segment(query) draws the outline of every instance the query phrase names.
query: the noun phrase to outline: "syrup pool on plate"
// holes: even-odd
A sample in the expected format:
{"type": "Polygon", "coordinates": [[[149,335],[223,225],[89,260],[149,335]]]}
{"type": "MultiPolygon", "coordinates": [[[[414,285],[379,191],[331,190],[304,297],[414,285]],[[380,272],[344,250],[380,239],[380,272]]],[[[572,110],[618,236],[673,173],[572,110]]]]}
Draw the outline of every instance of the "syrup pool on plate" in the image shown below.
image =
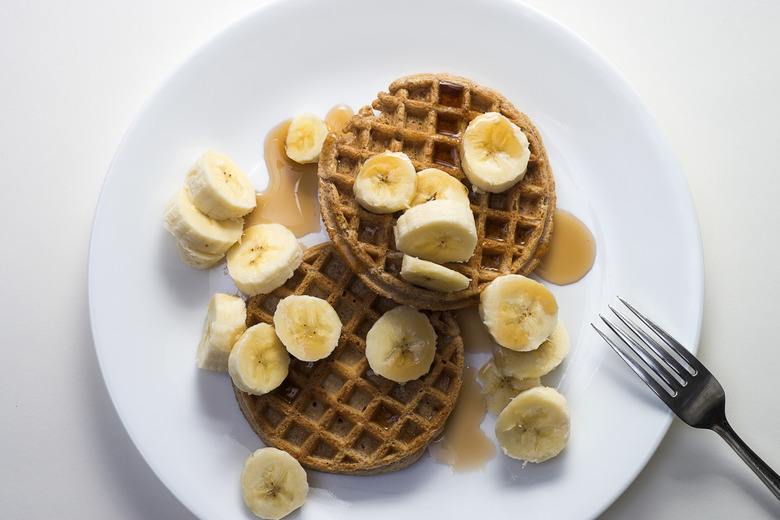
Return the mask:
{"type": "MultiPolygon", "coordinates": [[[[246,217],[245,226],[274,222],[289,228],[297,238],[320,230],[320,214],[317,188],[318,184],[317,163],[301,164],[290,159],[285,152],[285,142],[288,130],[292,120],[287,120],[278,125],[269,132],[264,143],[265,161],[269,177],[268,187],[263,191],[257,193],[257,208],[246,217]]],[[[336,105],[326,114],[325,122],[331,132],[342,132],[344,125],[355,113],[346,105],[336,105]]]]}
{"type": "Polygon", "coordinates": [[[476,370],[471,367],[465,367],[463,375],[463,381],[456,405],[446,423],[443,434],[436,440],[429,445],[428,450],[431,457],[436,462],[449,465],[455,472],[462,473],[481,468],[496,454],[495,443],[479,428],[487,412],[485,398],[482,394],[481,386],[476,382],[476,370]]]}
{"type": "Polygon", "coordinates": [[[548,251],[534,271],[542,280],[558,285],[567,285],[578,281],[588,273],[594,264],[596,251],[596,245],[594,236],[583,222],[567,211],[556,209],[553,218],[553,231],[548,251]]]}

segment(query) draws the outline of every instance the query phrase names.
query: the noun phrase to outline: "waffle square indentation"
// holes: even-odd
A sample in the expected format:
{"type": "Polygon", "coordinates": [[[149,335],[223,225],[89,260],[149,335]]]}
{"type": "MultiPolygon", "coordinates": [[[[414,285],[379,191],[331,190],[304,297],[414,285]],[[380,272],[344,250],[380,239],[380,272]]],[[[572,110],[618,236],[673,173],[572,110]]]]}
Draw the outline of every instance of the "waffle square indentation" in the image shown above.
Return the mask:
{"type": "Polygon", "coordinates": [[[420,400],[415,410],[415,413],[428,421],[434,418],[444,406],[443,402],[427,392],[420,400]]]}
{"type": "Polygon", "coordinates": [[[316,458],[323,459],[329,461],[333,459],[337,454],[339,450],[326,442],[322,440],[320,440],[312,452],[312,456],[316,458]]]}
{"type": "Polygon", "coordinates": [[[388,298],[383,297],[379,296],[381,297],[377,297],[372,306],[372,307],[380,316],[386,312],[399,305],[388,298]]]}
{"type": "Polygon", "coordinates": [[[285,414],[280,411],[280,410],[273,406],[266,406],[262,414],[263,417],[270,426],[274,429],[278,427],[285,417],[285,414]]]}
{"type": "Polygon", "coordinates": [[[262,301],[261,305],[261,309],[267,313],[272,316],[274,313],[280,299],[276,294],[272,293],[265,296],[262,301]]]}
{"type": "Polygon", "coordinates": [[[345,380],[334,372],[330,372],[322,381],[320,385],[328,394],[334,396],[338,394],[343,386],[345,382],[345,380]]]}
{"type": "Polygon", "coordinates": [[[449,136],[456,136],[460,135],[459,118],[449,114],[441,113],[437,115],[436,128],[436,133],[449,136]]]}
{"type": "Polygon", "coordinates": [[[506,193],[488,193],[487,196],[488,197],[487,202],[489,208],[498,210],[503,211],[512,211],[512,205],[513,199],[506,193]]]}
{"type": "Polygon", "coordinates": [[[458,108],[463,106],[464,98],[464,89],[462,86],[455,84],[443,82],[439,84],[439,97],[438,101],[441,105],[458,108]]]}
{"type": "Polygon", "coordinates": [[[343,325],[344,324],[347,324],[351,321],[357,310],[353,304],[344,298],[338,298],[333,306],[343,325]]]}
{"type": "Polygon", "coordinates": [[[346,342],[337,355],[337,361],[349,368],[353,368],[361,362],[364,358],[363,352],[350,342],[346,342]]]}
{"type": "Polygon", "coordinates": [[[356,388],[346,400],[346,404],[358,411],[363,412],[366,408],[372,401],[372,397],[368,394],[358,388],[356,388]]]}
{"type": "Polygon", "coordinates": [[[373,455],[378,450],[381,445],[381,441],[365,430],[356,440],[352,447],[355,450],[368,456],[373,455]]]}
{"type": "Polygon", "coordinates": [[[355,425],[351,420],[338,414],[328,427],[327,431],[339,438],[346,438],[351,432],[355,425]]]}
{"type": "Polygon", "coordinates": [[[321,271],[326,277],[335,282],[339,282],[348,271],[348,270],[343,261],[332,254],[331,257],[322,265],[321,271]]]}
{"type": "Polygon", "coordinates": [[[525,245],[527,241],[531,236],[536,228],[525,225],[517,224],[515,231],[515,241],[514,239],[516,245],[525,245]]]}
{"type": "Polygon", "coordinates": [[[424,161],[426,158],[424,152],[425,142],[411,139],[403,139],[402,147],[401,151],[407,155],[412,161],[424,161]]]}
{"type": "Polygon", "coordinates": [[[354,277],[347,287],[348,291],[353,295],[358,302],[366,302],[374,294],[358,277],[354,277]]]}
{"type": "Polygon", "coordinates": [[[325,300],[327,300],[331,293],[331,289],[326,285],[318,282],[314,282],[308,286],[304,294],[325,300]]]}
{"type": "Polygon", "coordinates": [[[284,434],[283,439],[288,442],[296,446],[302,446],[311,434],[308,430],[299,424],[293,424],[284,434]]]}
{"type": "Polygon", "coordinates": [[[372,244],[381,244],[385,242],[385,227],[381,221],[377,220],[362,218],[359,223],[358,228],[358,237],[361,242],[372,244]]]}
{"type": "Polygon", "coordinates": [[[481,259],[481,268],[488,270],[497,271],[501,269],[503,255],[499,252],[493,252],[486,250],[484,250],[481,259]]]}
{"type": "Polygon", "coordinates": [[[324,404],[318,400],[312,398],[306,405],[301,414],[314,423],[318,423],[322,417],[329,408],[324,404]]]}
{"type": "Polygon", "coordinates": [[[290,278],[286,281],[284,285],[290,290],[294,292],[297,287],[301,284],[305,277],[305,272],[301,270],[296,270],[290,278]]]}
{"type": "Polygon", "coordinates": [[[410,444],[414,442],[419,436],[425,433],[425,430],[413,421],[412,420],[408,420],[404,422],[399,431],[398,440],[405,444],[410,444]]]}
{"type": "Polygon", "coordinates": [[[407,128],[418,131],[426,131],[428,127],[427,116],[428,113],[426,109],[411,107],[413,106],[407,106],[406,115],[404,125],[407,128]]]}
{"type": "Polygon", "coordinates": [[[342,174],[348,174],[352,172],[357,170],[357,161],[351,157],[339,155],[337,161],[336,172],[342,174]]]}
{"type": "Polygon", "coordinates": [[[300,395],[301,389],[294,383],[287,378],[274,393],[283,400],[291,405],[295,402],[300,395]]]}
{"type": "Polygon", "coordinates": [[[408,91],[408,98],[412,100],[416,100],[420,101],[429,102],[431,99],[431,91],[430,86],[422,86],[424,87],[413,88],[408,91]]]}
{"type": "Polygon", "coordinates": [[[432,160],[436,165],[448,168],[454,168],[456,169],[460,167],[460,163],[459,154],[456,146],[442,142],[435,142],[433,148],[433,153],[432,160]]]}
{"type": "Polygon", "coordinates": [[[368,149],[374,151],[379,152],[383,152],[390,149],[390,144],[393,138],[391,134],[375,129],[370,130],[369,144],[368,149]]]}
{"type": "Polygon", "coordinates": [[[493,110],[493,104],[492,100],[476,92],[472,91],[470,103],[471,109],[478,112],[485,113],[493,110]]]}
{"type": "Polygon", "coordinates": [[[420,384],[418,380],[413,380],[401,385],[395,385],[389,393],[389,396],[400,403],[405,405],[412,401],[416,397],[419,392],[420,384]]]}
{"type": "Polygon", "coordinates": [[[381,428],[387,430],[393,428],[400,418],[400,412],[381,403],[372,414],[371,421],[372,422],[381,428]]]}
{"type": "Polygon", "coordinates": [[[488,217],[485,221],[485,238],[500,242],[506,242],[510,234],[510,222],[504,219],[488,217]]]}
{"type": "Polygon", "coordinates": [[[433,388],[437,390],[446,395],[449,391],[450,386],[454,378],[452,374],[448,372],[450,371],[443,370],[436,379],[433,384],[433,388]]]}

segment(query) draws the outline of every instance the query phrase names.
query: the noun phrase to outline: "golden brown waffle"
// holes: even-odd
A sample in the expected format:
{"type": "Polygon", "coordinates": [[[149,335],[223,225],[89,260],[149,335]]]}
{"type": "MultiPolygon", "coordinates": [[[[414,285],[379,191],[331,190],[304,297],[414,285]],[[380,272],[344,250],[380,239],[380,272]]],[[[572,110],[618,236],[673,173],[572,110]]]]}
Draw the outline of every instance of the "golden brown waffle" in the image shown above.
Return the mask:
{"type": "Polygon", "coordinates": [[[547,154],[540,136],[531,121],[500,94],[464,78],[446,74],[421,74],[398,79],[389,86],[388,93],[380,92],[372,107],[364,107],[346,124],[347,137],[331,133],[325,141],[319,163],[321,213],[330,237],[353,270],[373,290],[400,303],[423,309],[455,309],[477,303],[480,290],[497,276],[509,273],[528,274],[534,269],[548,248],[555,205],[555,185],[547,154]],[[359,205],[352,194],[353,182],[363,163],[370,157],[387,150],[406,153],[418,171],[432,167],[445,171],[462,181],[470,190],[471,207],[475,216],[479,241],[469,262],[444,264],[472,279],[469,288],[459,292],[443,293],[414,286],[400,277],[400,270],[403,254],[395,249],[393,229],[400,212],[382,215],[369,212],[359,205]],[[473,118],[485,112],[499,112],[519,126],[529,138],[531,157],[524,179],[509,190],[498,194],[474,193],[460,166],[458,147],[462,133],[473,118]]]}
{"type": "Polygon", "coordinates": [[[402,385],[372,373],[364,354],[366,334],[374,322],[386,311],[397,306],[395,302],[374,293],[350,270],[329,241],[307,250],[302,263],[285,285],[268,295],[257,295],[247,302],[247,326],[262,322],[270,323],[278,301],[289,295],[309,295],[326,299],[336,310],[343,324],[341,337],[335,351],[323,360],[308,363],[292,359],[287,379],[273,392],[258,397],[233,389],[239,406],[252,428],[265,444],[285,450],[309,468],[327,472],[357,474],[379,474],[404,468],[419,458],[427,446],[442,430],[460,392],[464,362],[462,341],[457,323],[450,312],[426,312],[437,334],[437,352],[430,371],[425,376],[402,385]]]}

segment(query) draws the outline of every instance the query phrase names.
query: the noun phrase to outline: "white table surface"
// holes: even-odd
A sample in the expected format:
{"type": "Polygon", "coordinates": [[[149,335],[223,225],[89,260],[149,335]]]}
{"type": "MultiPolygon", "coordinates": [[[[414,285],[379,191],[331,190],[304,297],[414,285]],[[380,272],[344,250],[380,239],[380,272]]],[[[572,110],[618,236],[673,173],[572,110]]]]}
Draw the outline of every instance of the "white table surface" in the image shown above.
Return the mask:
{"type": "MultiPolygon", "coordinates": [[[[5,361],[0,369],[0,518],[88,518],[189,520],[195,517],[169,493],[137,452],[115,412],[100,373],[89,326],[86,276],[90,227],[104,176],[117,146],[141,105],[181,60],[220,29],[263,2],[259,0],[141,0],[134,2],[14,0],[4,2],[0,25],[0,144],[2,240],[10,250],[1,256],[0,304],[5,361]]],[[[652,2],[549,0],[530,0],[526,3],[562,22],[608,58],[630,82],[658,120],[681,163],[692,193],[701,228],[705,262],[705,303],[699,355],[726,387],[729,421],[754,450],[776,468],[780,468],[780,322],[778,314],[780,213],[778,163],[780,142],[780,1],[660,0],[652,2]]],[[[675,420],[658,450],[635,481],[603,515],[603,519],[780,518],[780,505],[721,439],[711,432],[694,430],[675,420]]]]}

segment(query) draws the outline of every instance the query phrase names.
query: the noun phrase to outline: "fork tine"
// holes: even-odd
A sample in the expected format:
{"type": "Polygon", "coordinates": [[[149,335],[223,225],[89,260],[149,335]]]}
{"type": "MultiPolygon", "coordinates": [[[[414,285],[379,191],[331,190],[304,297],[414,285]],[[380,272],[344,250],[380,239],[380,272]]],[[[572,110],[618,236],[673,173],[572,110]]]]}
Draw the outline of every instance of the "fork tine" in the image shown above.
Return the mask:
{"type": "Polygon", "coordinates": [[[610,322],[602,316],[599,316],[606,324],[634,353],[638,355],[641,359],[672,391],[672,396],[676,395],[677,390],[680,388],[680,383],[670,375],[669,371],[659,363],[657,359],[652,356],[644,347],[626,332],[610,322]]]}
{"type": "MultiPolygon", "coordinates": [[[[672,398],[668,392],[655,380],[645,368],[623,350],[626,347],[622,347],[617,344],[597,327],[591,323],[591,325],[596,331],[624,361],[647,385],[661,400],[669,406],[672,398]]],[[[603,316],[599,316],[607,323],[609,327],[609,323],[604,320],[603,316]]]]}
{"type": "Polygon", "coordinates": [[[651,348],[656,355],[666,363],[679,378],[679,381],[684,385],[688,377],[690,377],[690,372],[654,339],[631,320],[611,306],[607,307],[638,337],[649,347],[651,348]]]}
{"type": "Polygon", "coordinates": [[[633,306],[618,295],[618,299],[648,327],[655,333],[687,363],[694,371],[693,376],[704,368],[702,364],[686,348],[659,326],[640,312],[633,306]]]}

